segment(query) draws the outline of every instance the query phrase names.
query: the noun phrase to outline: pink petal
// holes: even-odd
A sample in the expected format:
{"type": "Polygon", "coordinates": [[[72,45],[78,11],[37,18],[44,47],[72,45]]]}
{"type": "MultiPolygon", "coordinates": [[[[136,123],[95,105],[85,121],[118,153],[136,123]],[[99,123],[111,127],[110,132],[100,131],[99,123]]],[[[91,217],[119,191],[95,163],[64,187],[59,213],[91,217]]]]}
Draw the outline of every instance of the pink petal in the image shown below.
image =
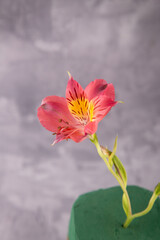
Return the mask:
{"type": "Polygon", "coordinates": [[[77,123],[70,113],[67,106],[66,99],[62,97],[54,96],[49,96],[42,100],[42,104],[38,109],[37,113],[40,123],[48,130],[53,132],[57,132],[58,131],[60,127],[68,127],[68,125],[73,125],[77,123]]]}
{"type": "Polygon", "coordinates": [[[68,82],[66,90],[66,98],[68,103],[68,101],[70,102],[77,99],[81,98],[85,98],[85,94],[83,89],[79,83],[72,78],[74,77],[71,77],[68,82]]]}
{"type": "Polygon", "coordinates": [[[56,137],[53,143],[52,142],[52,146],[53,146],[57,143],[65,139],[63,136],[56,135],[56,137]]]}
{"type": "Polygon", "coordinates": [[[94,106],[93,115],[92,121],[101,121],[105,116],[117,102],[115,102],[115,93],[113,84],[106,84],[108,83],[104,80],[102,79],[98,79],[92,82],[86,87],[85,92],[90,101],[92,101],[94,106]]]}
{"type": "Polygon", "coordinates": [[[97,96],[102,95],[106,95],[112,99],[113,101],[115,96],[114,89],[114,88],[112,84],[107,84],[107,82],[103,79],[97,79],[93,81],[85,88],[85,92],[89,100],[90,100],[97,96]]]}
{"type": "Polygon", "coordinates": [[[98,125],[97,121],[93,121],[91,122],[90,122],[86,125],[84,130],[86,134],[94,134],[97,130],[98,125]]]}
{"type": "Polygon", "coordinates": [[[73,132],[70,136],[70,137],[73,141],[77,142],[77,143],[82,141],[87,138],[87,134],[85,134],[83,130],[83,133],[82,131],[77,129],[77,131],[73,132]]]}
{"type": "Polygon", "coordinates": [[[76,142],[78,142],[76,143],[80,142],[86,138],[87,138],[87,137],[86,133],[85,135],[83,129],[74,128],[72,129],[60,132],[56,135],[56,138],[52,145],[53,145],[65,139],[67,139],[65,140],[71,139],[76,142]]]}
{"type": "Polygon", "coordinates": [[[94,121],[98,121],[98,122],[102,120],[107,114],[111,109],[111,108],[117,104],[117,102],[113,101],[110,97],[101,94],[100,96],[96,97],[91,100],[93,102],[94,108],[93,112],[93,116],[92,120],[94,121]]]}

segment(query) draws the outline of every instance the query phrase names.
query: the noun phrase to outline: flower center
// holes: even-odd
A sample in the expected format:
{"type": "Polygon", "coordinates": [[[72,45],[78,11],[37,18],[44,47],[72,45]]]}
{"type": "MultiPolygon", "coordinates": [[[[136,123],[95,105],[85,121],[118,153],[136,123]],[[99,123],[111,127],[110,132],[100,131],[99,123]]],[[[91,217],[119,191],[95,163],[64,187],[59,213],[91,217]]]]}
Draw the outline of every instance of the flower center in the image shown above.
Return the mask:
{"type": "Polygon", "coordinates": [[[82,125],[86,125],[89,121],[92,121],[93,113],[93,111],[94,107],[92,102],[89,102],[89,100],[85,98],[84,98],[80,97],[82,98],[77,98],[73,100],[68,99],[68,107],[70,111],[74,118],[76,118],[82,125]]]}

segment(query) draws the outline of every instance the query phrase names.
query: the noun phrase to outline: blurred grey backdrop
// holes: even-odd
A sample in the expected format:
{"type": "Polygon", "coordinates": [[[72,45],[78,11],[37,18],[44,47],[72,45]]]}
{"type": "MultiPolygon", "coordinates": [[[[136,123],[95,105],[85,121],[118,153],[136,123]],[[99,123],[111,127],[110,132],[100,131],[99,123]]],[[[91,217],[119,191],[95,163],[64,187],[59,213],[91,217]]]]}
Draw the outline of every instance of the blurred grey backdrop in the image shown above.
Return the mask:
{"type": "Polygon", "coordinates": [[[128,183],[138,185],[152,190],[160,179],[160,80],[160,0],[85,0],[81,1],[67,0],[0,0],[0,134],[1,138],[0,143],[0,240],[61,240],[66,239],[71,206],[75,200],[80,194],[100,188],[105,188],[118,185],[88,139],[78,144],[71,141],[64,141],[52,147],[53,136],[40,125],[36,115],[36,110],[45,96],[52,95],[65,96],[65,91],[68,79],[67,71],[70,71],[74,78],[84,87],[96,78],[102,78],[114,84],[117,100],[122,100],[126,103],[117,105],[105,118],[99,125],[98,136],[101,144],[106,145],[111,149],[116,135],[119,136],[117,154],[124,164],[128,174],[128,183]]]}

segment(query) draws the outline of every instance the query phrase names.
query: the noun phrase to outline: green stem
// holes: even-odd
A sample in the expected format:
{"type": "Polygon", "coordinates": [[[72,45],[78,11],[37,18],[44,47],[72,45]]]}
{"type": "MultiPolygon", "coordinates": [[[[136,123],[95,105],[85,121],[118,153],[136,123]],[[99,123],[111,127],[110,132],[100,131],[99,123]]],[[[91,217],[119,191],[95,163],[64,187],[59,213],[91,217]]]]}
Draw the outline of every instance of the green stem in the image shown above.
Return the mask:
{"type": "Polygon", "coordinates": [[[116,174],[107,160],[105,154],[104,155],[101,149],[101,145],[100,147],[98,140],[96,133],[95,135],[94,133],[90,139],[95,145],[97,149],[97,151],[100,157],[103,159],[109,170],[115,178],[116,178],[120,185],[122,189],[122,190],[126,196],[128,200],[129,206],[129,213],[131,216],[132,212],[131,205],[127,190],[126,191],[126,187],[125,187],[123,182],[116,174]]]}
{"type": "Polygon", "coordinates": [[[130,201],[128,193],[126,189],[126,187],[123,182],[121,178],[118,177],[114,171],[112,167],[112,166],[111,162],[107,161],[106,155],[103,152],[100,145],[99,144],[98,139],[96,135],[97,134],[94,134],[90,136],[90,141],[94,143],[97,149],[97,151],[100,157],[103,159],[109,170],[115,178],[116,178],[120,185],[124,194],[125,194],[128,201],[129,207],[129,212],[130,213],[126,214],[127,218],[124,224],[123,225],[124,228],[127,228],[129,225],[135,218],[140,217],[147,214],[152,208],[159,194],[158,194],[159,192],[156,194],[154,191],[148,205],[146,209],[138,213],[132,214],[131,204],[130,201]]]}
{"type": "Polygon", "coordinates": [[[156,200],[158,196],[153,193],[153,194],[146,209],[138,213],[136,213],[128,217],[125,222],[123,226],[125,227],[123,228],[127,228],[129,225],[135,218],[140,217],[147,214],[152,208],[154,204],[154,203],[156,200]]]}

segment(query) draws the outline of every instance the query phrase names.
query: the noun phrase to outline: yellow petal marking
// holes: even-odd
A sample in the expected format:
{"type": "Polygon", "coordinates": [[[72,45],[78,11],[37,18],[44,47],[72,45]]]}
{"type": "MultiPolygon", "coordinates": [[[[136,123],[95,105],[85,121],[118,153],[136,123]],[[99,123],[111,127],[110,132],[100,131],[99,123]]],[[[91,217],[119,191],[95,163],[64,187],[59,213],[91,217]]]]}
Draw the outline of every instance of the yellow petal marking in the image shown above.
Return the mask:
{"type": "Polygon", "coordinates": [[[92,101],[90,101],[89,106],[89,111],[90,121],[92,121],[93,117],[94,105],[92,101]]]}
{"type": "Polygon", "coordinates": [[[75,118],[80,121],[80,123],[84,125],[86,124],[90,121],[92,121],[94,106],[92,102],[92,100],[90,103],[88,99],[84,98],[78,98],[69,102],[68,103],[68,107],[70,111],[74,118],[75,118]]]}

